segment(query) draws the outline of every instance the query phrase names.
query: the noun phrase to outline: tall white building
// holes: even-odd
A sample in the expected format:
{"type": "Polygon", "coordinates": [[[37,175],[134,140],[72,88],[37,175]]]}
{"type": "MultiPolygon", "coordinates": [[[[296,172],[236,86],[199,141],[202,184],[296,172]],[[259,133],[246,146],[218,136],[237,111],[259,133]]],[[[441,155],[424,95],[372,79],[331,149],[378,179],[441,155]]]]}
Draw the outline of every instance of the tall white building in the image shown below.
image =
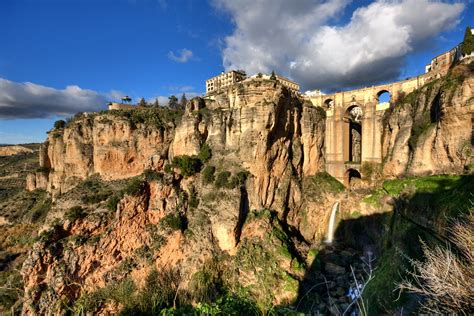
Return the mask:
{"type": "Polygon", "coordinates": [[[222,89],[230,86],[245,79],[246,79],[246,73],[242,70],[233,70],[226,73],[222,72],[221,74],[210,79],[206,80],[206,94],[218,91],[222,89]]]}

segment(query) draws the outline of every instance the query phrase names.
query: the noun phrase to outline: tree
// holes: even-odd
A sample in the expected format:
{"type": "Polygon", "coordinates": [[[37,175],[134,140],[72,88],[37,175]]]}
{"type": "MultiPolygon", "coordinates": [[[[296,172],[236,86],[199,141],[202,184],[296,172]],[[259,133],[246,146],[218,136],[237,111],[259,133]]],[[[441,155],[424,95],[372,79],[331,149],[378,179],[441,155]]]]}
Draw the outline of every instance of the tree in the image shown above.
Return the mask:
{"type": "Polygon", "coordinates": [[[176,96],[172,95],[169,98],[168,107],[171,109],[179,109],[179,107],[178,98],[176,96]]]}
{"type": "Polygon", "coordinates": [[[139,101],[138,106],[141,107],[146,107],[147,105],[147,104],[144,98],[142,97],[139,101]]]}
{"type": "Polygon", "coordinates": [[[277,79],[276,76],[275,72],[273,70],[270,77],[270,80],[276,80],[277,79]]]}
{"type": "Polygon", "coordinates": [[[64,129],[64,128],[66,124],[67,123],[63,120],[59,120],[55,122],[54,125],[54,129],[64,129]]]}
{"type": "Polygon", "coordinates": [[[468,26],[466,29],[463,42],[461,45],[461,51],[462,55],[467,55],[471,54],[474,50],[474,36],[470,27],[468,26]]]}
{"type": "Polygon", "coordinates": [[[260,72],[259,72],[256,77],[258,78],[262,78],[263,76],[264,75],[260,72]]]}
{"type": "Polygon", "coordinates": [[[183,93],[183,94],[180,101],[180,108],[183,109],[184,109],[188,100],[187,99],[185,93],[183,93]]]}
{"type": "Polygon", "coordinates": [[[157,108],[161,107],[160,106],[158,99],[159,98],[156,98],[153,104],[153,107],[157,108]]]}

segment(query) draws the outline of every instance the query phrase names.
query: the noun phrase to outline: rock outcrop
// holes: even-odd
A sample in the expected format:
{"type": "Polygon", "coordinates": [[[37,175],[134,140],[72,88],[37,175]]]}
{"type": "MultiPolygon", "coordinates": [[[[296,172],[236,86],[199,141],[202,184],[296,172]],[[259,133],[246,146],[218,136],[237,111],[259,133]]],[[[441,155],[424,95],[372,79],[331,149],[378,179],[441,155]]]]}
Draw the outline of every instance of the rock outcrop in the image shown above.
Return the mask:
{"type": "MultiPolygon", "coordinates": [[[[161,109],[139,109],[131,111],[113,111],[77,116],[62,129],[52,129],[40,151],[40,170],[27,178],[28,189],[45,188],[55,199],[39,241],[35,244],[23,266],[22,273],[25,285],[25,301],[24,314],[59,314],[65,305],[74,310],[81,308],[100,314],[116,313],[128,305],[118,299],[111,303],[101,295],[107,290],[109,295],[125,282],[130,282],[139,290],[146,288],[151,276],[162,273],[161,277],[176,285],[172,290],[174,299],[168,306],[180,299],[195,303],[202,299],[202,283],[209,292],[213,287],[202,280],[203,275],[219,284],[226,283],[248,293],[262,306],[290,304],[294,300],[305,277],[305,268],[312,263],[305,259],[310,247],[317,247],[323,239],[331,207],[336,200],[350,213],[366,215],[372,209],[360,207],[361,196],[351,197],[339,182],[324,173],[325,111],[310,105],[274,80],[257,79],[237,84],[221,94],[189,100],[183,113],[161,109]],[[186,174],[177,161],[184,156],[197,160],[205,146],[211,148],[212,156],[198,162],[209,167],[222,182],[206,179],[204,172],[186,174]],[[108,188],[88,182],[92,176],[108,188]],[[229,186],[228,175],[237,182],[229,186]]],[[[466,65],[456,77],[443,78],[404,98],[403,102],[386,112],[384,118],[383,145],[384,160],[382,177],[392,177],[462,171],[470,159],[473,101],[472,94],[474,81],[471,70],[466,65]]],[[[331,297],[340,299],[340,308],[348,307],[349,303],[338,280],[348,280],[340,275],[349,271],[349,263],[356,262],[353,251],[343,257],[328,251],[321,255],[338,259],[322,268],[332,276],[331,297]]],[[[330,301],[321,301],[321,310],[327,312],[330,301]]],[[[214,294],[205,292],[206,299],[214,294]]]]}
{"type": "Polygon", "coordinates": [[[385,160],[383,171],[384,176],[391,177],[398,177],[404,175],[422,175],[463,172],[463,168],[472,162],[472,146],[474,102],[474,70],[469,66],[463,65],[455,68],[445,77],[434,81],[417,90],[401,99],[393,109],[385,114],[385,122],[383,140],[383,153],[385,160]]]}

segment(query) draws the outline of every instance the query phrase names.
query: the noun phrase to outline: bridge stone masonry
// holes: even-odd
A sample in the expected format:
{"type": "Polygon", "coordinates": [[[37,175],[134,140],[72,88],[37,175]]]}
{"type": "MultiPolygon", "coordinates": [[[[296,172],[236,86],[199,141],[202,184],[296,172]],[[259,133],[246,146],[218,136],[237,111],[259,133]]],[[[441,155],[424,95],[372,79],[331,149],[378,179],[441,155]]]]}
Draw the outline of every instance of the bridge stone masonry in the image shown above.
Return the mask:
{"type": "Polygon", "coordinates": [[[391,102],[395,102],[401,95],[405,95],[421,87],[428,82],[445,74],[440,72],[434,73],[430,72],[422,75],[397,82],[348,91],[310,96],[304,96],[315,106],[319,106],[326,110],[325,152],[326,156],[326,171],[348,187],[352,179],[363,177],[361,167],[363,163],[382,163],[382,117],[385,110],[389,108],[391,102]],[[390,102],[379,102],[380,96],[387,93],[390,95],[390,102]]]}

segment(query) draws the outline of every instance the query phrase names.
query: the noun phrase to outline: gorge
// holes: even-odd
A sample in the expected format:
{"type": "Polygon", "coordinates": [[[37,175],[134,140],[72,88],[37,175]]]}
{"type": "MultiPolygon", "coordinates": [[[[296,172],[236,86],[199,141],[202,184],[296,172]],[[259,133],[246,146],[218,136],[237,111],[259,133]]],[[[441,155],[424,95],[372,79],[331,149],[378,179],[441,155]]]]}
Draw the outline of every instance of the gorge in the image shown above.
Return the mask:
{"type": "Polygon", "coordinates": [[[4,191],[0,216],[11,225],[8,234],[19,240],[26,231],[37,238],[16,243],[7,236],[2,237],[4,247],[20,257],[2,257],[2,264],[16,263],[22,273],[1,274],[6,283],[15,281],[22,288],[7,306],[26,315],[92,314],[96,315],[125,314],[230,314],[236,311],[254,314],[288,313],[358,314],[399,313],[414,311],[419,307],[416,295],[394,290],[411,269],[409,258],[422,256],[423,244],[442,243],[449,239],[447,231],[450,219],[472,214],[472,195],[474,191],[473,160],[474,66],[473,62],[454,66],[445,77],[432,79],[409,94],[401,94],[377,115],[380,151],[380,162],[361,160],[359,181],[344,184],[326,172],[328,133],[328,109],[313,104],[274,80],[258,78],[235,85],[212,98],[196,97],[189,101],[182,112],[158,107],[79,114],[52,129],[38,150],[39,166],[25,178],[28,191],[4,191]],[[26,199],[33,199],[26,213],[20,206],[26,199]]]}

